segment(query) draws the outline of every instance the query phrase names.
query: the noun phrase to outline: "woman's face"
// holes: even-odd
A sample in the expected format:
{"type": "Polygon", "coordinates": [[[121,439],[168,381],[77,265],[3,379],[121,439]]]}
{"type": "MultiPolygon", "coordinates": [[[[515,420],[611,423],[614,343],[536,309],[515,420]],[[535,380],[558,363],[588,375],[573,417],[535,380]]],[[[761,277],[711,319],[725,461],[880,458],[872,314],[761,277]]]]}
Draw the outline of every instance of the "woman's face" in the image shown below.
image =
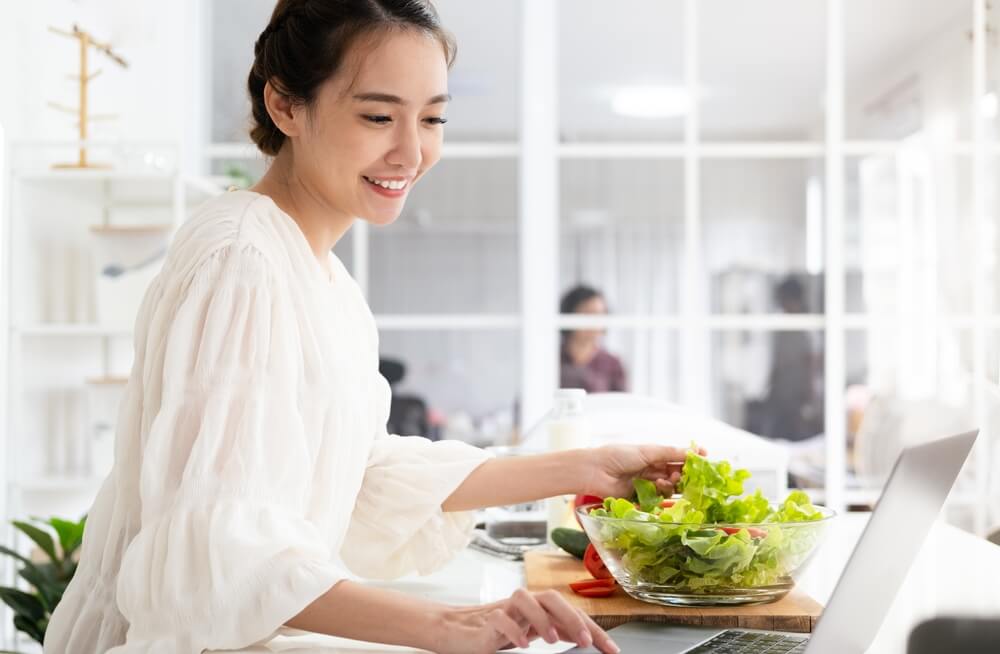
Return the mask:
{"type": "MultiPolygon", "coordinates": [[[[590,315],[603,315],[607,314],[607,306],[602,296],[594,296],[576,305],[575,313],[590,315]]],[[[604,329],[597,329],[585,330],[577,330],[576,333],[582,338],[595,342],[599,341],[604,334],[604,329]]]]}
{"type": "Polygon", "coordinates": [[[323,196],[321,200],[346,214],[381,226],[398,218],[412,185],[439,161],[443,134],[442,121],[447,104],[447,64],[442,44],[432,36],[410,30],[385,33],[373,43],[356,46],[339,73],[323,84],[309,112],[304,137],[295,140],[294,158],[296,169],[310,178],[310,186],[323,196]]]}

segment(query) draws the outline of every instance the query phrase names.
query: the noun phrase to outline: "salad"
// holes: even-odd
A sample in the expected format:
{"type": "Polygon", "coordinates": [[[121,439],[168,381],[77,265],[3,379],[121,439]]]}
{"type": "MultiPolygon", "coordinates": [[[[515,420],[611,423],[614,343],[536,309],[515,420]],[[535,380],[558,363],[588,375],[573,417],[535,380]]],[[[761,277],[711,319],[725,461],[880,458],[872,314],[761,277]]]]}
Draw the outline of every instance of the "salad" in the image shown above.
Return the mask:
{"type": "Polygon", "coordinates": [[[743,483],[752,475],[745,469],[733,469],[727,461],[712,462],[689,449],[678,486],[679,497],[665,498],[660,496],[653,481],[635,479],[636,498],[605,498],[602,506],[588,512],[598,530],[590,535],[599,547],[611,553],[634,581],[669,586],[689,592],[705,592],[718,587],[758,587],[786,583],[790,572],[799,567],[810,554],[820,537],[819,525],[811,524],[824,518],[826,514],[812,505],[807,494],[799,490],[791,492],[784,501],[776,505],[769,502],[758,489],[753,494],[743,495],[743,483]]]}

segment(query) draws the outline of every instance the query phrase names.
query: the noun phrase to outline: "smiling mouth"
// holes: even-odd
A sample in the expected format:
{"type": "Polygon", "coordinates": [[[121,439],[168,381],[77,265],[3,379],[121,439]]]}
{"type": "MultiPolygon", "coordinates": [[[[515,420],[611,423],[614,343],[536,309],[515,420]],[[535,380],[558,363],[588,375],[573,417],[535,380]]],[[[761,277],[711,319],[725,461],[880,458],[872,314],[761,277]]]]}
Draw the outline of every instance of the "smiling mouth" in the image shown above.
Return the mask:
{"type": "Polygon", "coordinates": [[[371,185],[387,191],[401,191],[409,187],[410,181],[406,179],[400,180],[382,180],[362,175],[362,178],[371,185]]]}

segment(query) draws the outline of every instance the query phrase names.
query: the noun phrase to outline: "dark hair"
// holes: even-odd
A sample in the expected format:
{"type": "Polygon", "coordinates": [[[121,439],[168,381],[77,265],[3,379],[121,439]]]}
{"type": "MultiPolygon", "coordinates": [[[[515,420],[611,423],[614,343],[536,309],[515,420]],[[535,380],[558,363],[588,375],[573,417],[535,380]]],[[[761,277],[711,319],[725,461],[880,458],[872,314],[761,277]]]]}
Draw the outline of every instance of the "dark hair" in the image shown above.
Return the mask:
{"type": "Polygon", "coordinates": [[[796,278],[792,276],[788,276],[782,282],[778,284],[775,290],[775,298],[779,304],[784,305],[789,302],[801,304],[805,301],[805,292],[802,283],[796,278]]]}
{"type": "Polygon", "coordinates": [[[279,0],[266,27],[259,37],[254,48],[255,59],[247,81],[252,109],[251,138],[264,154],[275,156],[282,146],[286,138],[269,116],[264,101],[264,85],[269,81],[278,92],[295,102],[310,106],[321,85],[339,71],[352,45],[366,37],[373,37],[394,30],[418,30],[438,39],[444,49],[448,67],[454,60],[456,49],[454,38],[441,25],[437,12],[429,0],[279,0]]]}
{"type": "MultiPolygon", "coordinates": [[[[578,284],[565,293],[560,300],[560,314],[569,314],[576,313],[578,308],[584,303],[594,298],[603,298],[603,295],[595,288],[582,284],[578,284]]],[[[560,330],[560,335],[563,348],[565,348],[569,337],[573,330],[567,329],[560,330]]]]}
{"type": "Polygon", "coordinates": [[[573,287],[564,294],[560,302],[560,314],[571,314],[576,312],[580,305],[596,297],[603,297],[599,291],[592,287],[581,284],[573,287]]]}

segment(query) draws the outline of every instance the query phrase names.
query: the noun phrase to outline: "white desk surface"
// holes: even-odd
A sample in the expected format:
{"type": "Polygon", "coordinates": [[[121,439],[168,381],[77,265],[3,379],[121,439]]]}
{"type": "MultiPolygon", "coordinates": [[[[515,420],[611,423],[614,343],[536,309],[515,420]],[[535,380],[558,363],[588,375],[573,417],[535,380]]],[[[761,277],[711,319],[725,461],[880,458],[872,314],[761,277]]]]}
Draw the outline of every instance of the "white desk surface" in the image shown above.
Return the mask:
{"type": "MultiPolygon", "coordinates": [[[[938,615],[1000,615],[1000,547],[941,522],[935,526],[898,594],[869,652],[881,654],[905,654],[907,637],[911,628],[924,619],[938,615]]],[[[524,583],[522,564],[504,561],[467,549],[442,570],[426,577],[410,577],[379,585],[448,603],[459,604],[485,603],[505,597],[524,583]]],[[[826,603],[868,518],[868,514],[850,514],[836,519],[829,529],[826,541],[800,582],[800,586],[822,604],[826,603]]],[[[280,653],[287,654],[353,654],[363,652],[413,652],[417,650],[316,635],[297,637],[278,637],[265,645],[239,650],[248,654],[280,653]]],[[[559,652],[569,648],[568,644],[550,645],[539,639],[528,650],[512,650],[536,653],[559,652]]]]}

